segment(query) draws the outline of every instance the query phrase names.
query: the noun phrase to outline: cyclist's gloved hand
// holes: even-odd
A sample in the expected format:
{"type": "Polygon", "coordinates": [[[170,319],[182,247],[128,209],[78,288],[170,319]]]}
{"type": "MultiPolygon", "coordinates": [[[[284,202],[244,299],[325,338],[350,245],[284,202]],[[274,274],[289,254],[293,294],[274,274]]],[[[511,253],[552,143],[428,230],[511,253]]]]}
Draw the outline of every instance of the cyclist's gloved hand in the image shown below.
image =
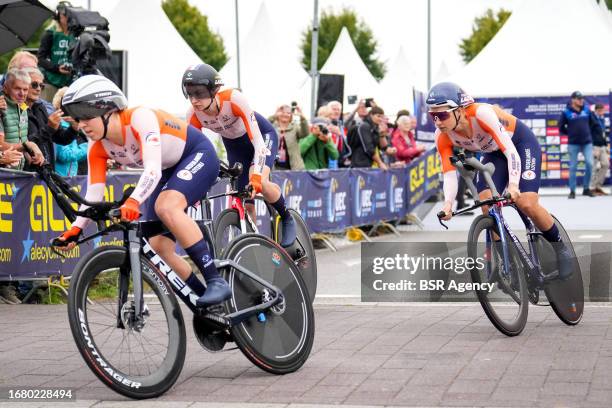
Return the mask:
{"type": "Polygon", "coordinates": [[[440,219],[447,221],[451,219],[452,217],[452,202],[445,202],[442,210],[446,215],[440,219]]]}
{"type": "Polygon", "coordinates": [[[139,205],[138,201],[132,198],[128,198],[124,204],[120,207],[121,217],[122,221],[133,221],[140,217],[139,205]]]}
{"type": "Polygon", "coordinates": [[[82,229],[76,226],[72,226],[71,228],[60,235],[59,237],[55,238],[51,241],[51,245],[59,249],[64,250],[70,250],[76,246],[76,241],[78,241],[82,233],[82,229]]]}
{"type": "Polygon", "coordinates": [[[262,188],[261,175],[257,174],[252,174],[250,177],[249,181],[250,185],[254,188],[251,194],[251,198],[254,198],[257,193],[261,193],[262,192],[262,188]]]}

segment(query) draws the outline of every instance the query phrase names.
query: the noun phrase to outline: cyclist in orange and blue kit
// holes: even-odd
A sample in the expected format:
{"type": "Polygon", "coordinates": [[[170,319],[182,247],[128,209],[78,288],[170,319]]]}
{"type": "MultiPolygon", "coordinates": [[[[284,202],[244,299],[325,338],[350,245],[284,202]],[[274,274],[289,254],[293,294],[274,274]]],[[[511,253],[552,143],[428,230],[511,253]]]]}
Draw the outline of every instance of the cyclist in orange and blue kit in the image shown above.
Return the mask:
{"type": "MultiPolygon", "coordinates": [[[[448,82],[444,82],[431,87],[426,102],[437,129],[435,135],[437,149],[441,157],[444,176],[444,203],[443,210],[446,214],[443,220],[449,220],[452,215],[452,206],[457,193],[458,182],[456,169],[450,161],[454,146],[473,152],[483,152],[481,162],[485,164],[490,162],[494,163],[496,169],[492,177],[496,188],[500,193],[507,189],[519,209],[530,218],[548,241],[552,243],[562,242],[559,231],[550,213],[540,205],[538,191],[540,186],[541,164],[541,149],[533,132],[517,118],[494,106],[484,103],[477,103],[456,84],[448,82]]],[[[571,274],[572,254],[565,245],[556,245],[560,277],[566,277],[571,274]]],[[[491,191],[485,183],[483,177],[476,179],[480,201],[493,197],[491,191]]],[[[488,210],[483,206],[483,212],[488,210]]]]}
{"type": "MultiPolygon", "coordinates": [[[[188,67],[182,78],[182,91],[191,104],[186,116],[189,123],[199,129],[206,128],[220,135],[225,146],[230,166],[239,161],[248,172],[244,172],[238,180],[238,188],[242,189],[250,184],[254,190],[251,199],[258,193],[262,193],[265,201],[271,204],[281,217],[282,238],[281,245],[286,248],[292,245],[296,237],[295,223],[286,206],[280,187],[269,179],[278,148],[278,136],[270,122],[258,113],[252,110],[243,94],[238,90],[229,88],[221,89],[223,82],[217,71],[207,63],[188,67]]],[[[248,200],[246,207],[253,220],[255,216],[253,200],[248,200]]]]}
{"type": "MultiPolygon", "coordinates": [[[[201,200],[216,180],[219,170],[219,161],[211,142],[197,129],[163,111],[140,107],[128,109],[126,97],[117,86],[105,77],[97,75],[88,75],[80,78],[69,87],[62,100],[62,110],[79,122],[79,127],[86,133],[88,140],[88,169],[86,201],[99,201],[103,199],[106,176],[107,159],[112,159],[121,164],[142,167],[143,171],[134,191],[120,209],[122,221],[134,221],[140,216],[140,206],[146,205],[149,218],[160,219],[171,232],[172,236],[158,235],[150,239],[151,246],[164,260],[200,297],[197,302],[200,307],[219,303],[231,297],[229,285],[218,273],[201,230],[185,212],[187,207],[201,200]],[[190,265],[175,252],[175,244],[176,239],[202,273],[206,282],[206,288],[192,271],[190,265]]],[[[57,238],[68,243],[68,248],[72,248],[90,220],[79,216],[70,229],[57,238]]]]}

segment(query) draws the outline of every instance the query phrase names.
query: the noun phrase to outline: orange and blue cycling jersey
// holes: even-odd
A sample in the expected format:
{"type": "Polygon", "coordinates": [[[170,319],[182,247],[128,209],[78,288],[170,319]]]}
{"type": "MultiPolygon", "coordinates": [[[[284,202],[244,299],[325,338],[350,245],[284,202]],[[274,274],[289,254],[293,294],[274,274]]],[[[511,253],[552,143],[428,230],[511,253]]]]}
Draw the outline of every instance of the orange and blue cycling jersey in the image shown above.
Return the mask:
{"type": "Polygon", "coordinates": [[[265,165],[272,169],[278,147],[278,137],[271,123],[251,108],[243,94],[237,90],[228,88],[220,91],[214,96],[219,107],[219,114],[215,116],[189,108],[186,116],[189,123],[199,129],[206,128],[220,135],[227,150],[229,163],[231,166],[235,162],[241,162],[245,170],[238,181],[238,188],[244,187],[248,181],[248,167],[254,166],[253,173],[261,176],[265,165]]]}
{"type": "MultiPolygon", "coordinates": [[[[119,112],[119,116],[123,138],[123,145],[118,145],[105,138],[95,141],[90,140],[88,146],[88,166],[87,189],[85,199],[89,201],[102,201],[104,194],[104,187],[106,183],[107,160],[111,159],[122,165],[144,169],[131,197],[141,204],[150,197],[149,203],[153,203],[161,187],[177,190],[184,194],[189,204],[203,197],[217,177],[219,165],[214,148],[208,139],[198,130],[179,119],[165,112],[142,107],[136,107],[119,112]]],[[[84,230],[89,220],[79,216],[74,224],[84,230]]]]}
{"type": "MultiPolygon", "coordinates": [[[[521,191],[537,191],[539,187],[540,161],[541,153],[537,140],[529,128],[512,115],[506,112],[499,107],[484,103],[475,103],[465,107],[465,113],[472,131],[472,137],[466,137],[454,131],[442,132],[438,129],[435,136],[437,148],[442,160],[442,164],[444,175],[444,194],[446,200],[453,200],[457,192],[457,175],[450,159],[453,154],[453,147],[462,148],[469,151],[484,153],[482,162],[494,162],[496,169],[493,178],[499,192],[503,191],[509,183],[517,185],[521,191]]],[[[486,189],[483,179],[478,178],[478,191],[486,189]]]]}

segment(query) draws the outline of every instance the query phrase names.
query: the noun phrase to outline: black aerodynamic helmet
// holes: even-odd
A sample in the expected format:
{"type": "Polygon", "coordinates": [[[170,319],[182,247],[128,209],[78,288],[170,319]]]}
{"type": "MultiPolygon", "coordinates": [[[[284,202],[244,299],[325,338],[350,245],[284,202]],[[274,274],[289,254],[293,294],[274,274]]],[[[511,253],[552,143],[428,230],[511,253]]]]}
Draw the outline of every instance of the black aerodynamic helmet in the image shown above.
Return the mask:
{"type": "MultiPolygon", "coordinates": [[[[208,96],[211,98],[215,96],[220,87],[224,85],[220,75],[215,68],[207,64],[197,64],[199,65],[190,66],[184,73],[182,79],[182,92],[187,99],[192,92],[188,92],[190,88],[203,90],[204,89],[208,91],[208,96]]],[[[198,97],[206,97],[199,92],[200,96],[196,95],[198,97]]]]}

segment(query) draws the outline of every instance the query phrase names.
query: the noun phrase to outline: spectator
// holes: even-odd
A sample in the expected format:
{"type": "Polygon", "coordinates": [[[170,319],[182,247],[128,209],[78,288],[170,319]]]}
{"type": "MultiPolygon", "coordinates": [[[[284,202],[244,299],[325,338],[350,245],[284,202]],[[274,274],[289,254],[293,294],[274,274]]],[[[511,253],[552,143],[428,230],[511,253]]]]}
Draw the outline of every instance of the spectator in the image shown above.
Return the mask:
{"type": "MultiPolygon", "coordinates": [[[[33,54],[27,51],[22,50],[15,53],[8,63],[7,71],[14,68],[19,69],[32,68],[36,68],[38,65],[38,58],[33,54]]],[[[1,80],[0,85],[4,85],[5,76],[3,75],[1,80]]]]}
{"type": "MultiPolygon", "coordinates": [[[[351,162],[353,167],[371,167],[375,160],[376,150],[380,137],[378,127],[383,119],[384,113],[383,109],[375,105],[370,111],[361,124],[352,128],[349,132],[349,141],[352,151],[351,162]]],[[[386,165],[382,164],[381,169],[386,170],[386,165]]]]}
{"type": "MultiPolygon", "coordinates": [[[[352,129],[362,123],[368,115],[368,108],[366,105],[366,101],[363,99],[358,102],[357,106],[353,112],[349,115],[345,122],[348,134],[350,134],[352,129]]],[[[373,101],[371,102],[372,106],[375,106],[375,103],[372,103],[373,101]]],[[[349,139],[349,142],[352,146],[352,141],[351,143],[349,139]]]]}
{"type": "MultiPolygon", "coordinates": [[[[3,88],[3,92],[6,98],[4,100],[6,107],[2,112],[0,126],[0,143],[5,151],[8,147],[13,146],[15,150],[23,152],[25,143],[34,151],[35,155],[33,159],[34,164],[43,164],[44,158],[40,150],[35,144],[28,141],[28,117],[26,99],[30,83],[30,77],[24,70],[12,69],[7,73],[3,88]]],[[[24,167],[25,162],[22,158],[17,164],[7,166],[7,167],[20,170],[24,167]]]]}
{"type": "Polygon", "coordinates": [[[325,118],[329,117],[330,113],[330,110],[328,106],[326,105],[322,105],[317,109],[317,113],[316,117],[321,118],[325,118]]]}
{"type": "Polygon", "coordinates": [[[413,131],[414,131],[416,124],[416,119],[412,116],[401,115],[396,121],[397,127],[392,134],[392,144],[397,150],[397,158],[408,163],[419,156],[424,153],[426,149],[424,145],[418,144],[416,143],[413,131]]]}
{"type": "MultiPolygon", "coordinates": [[[[9,62],[8,66],[8,70],[13,69],[18,69],[37,68],[38,64],[38,58],[33,54],[29,52],[25,51],[17,51],[13,56],[9,62]]],[[[44,100],[42,100],[49,114],[54,110],[53,109],[50,103],[44,100]]],[[[6,104],[4,96],[0,95],[0,109],[6,109],[6,104]]],[[[0,85],[4,85],[5,76],[4,75],[0,81],[0,85]]]]}
{"type": "MultiPolygon", "coordinates": [[[[328,111],[328,115],[327,117],[330,121],[329,129],[331,134],[332,139],[339,153],[339,159],[336,161],[337,167],[350,167],[350,162],[351,150],[346,139],[346,135],[345,131],[344,122],[342,118],[342,104],[337,101],[332,101],[327,104],[328,111]]],[[[335,168],[331,164],[329,168],[335,168]]]]}
{"type": "Polygon", "coordinates": [[[610,149],[609,140],[606,136],[605,127],[604,114],[605,110],[603,104],[596,104],[593,113],[596,125],[591,128],[593,141],[593,152],[594,170],[590,184],[590,190],[596,195],[608,195],[603,189],[603,186],[607,172],[610,166],[610,149]]]}
{"type": "Polygon", "coordinates": [[[304,170],[305,168],[300,149],[299,141],[308,135],[309,129],[307,120],[302,113],[300,108],[297,106],[292,110],[291,106],[285,104],[279,107],[274,116],[270,121],[277,132],[279,136],[279,145],[277,159],[275,165],[275,169],[288,170],[304,170]],[[299,119],[297,121],[293,120],[294,112],[299,119]]]}
{"type": "Polygon", "coordinates": [[[58,89],[71,83],[72,75],[72,68],[70,62],[70,56],[68,52],[70,46],[75,40],[73,36],[68,33],[68,18],[66,14],[70,3],[62,1],[58,4],[55,15],[55,27],[51,29],[46,30],[42,37],[38,52],[39,61],[39,65],[44,71],[47,83],[44,91],[42,97],[47,100],[52,100],[58,89]]]}
{"type": "Polygon", "coordinates": [[[328,127],[330,121],[325,118],[315,118],[310,129],[311,133],[307,136],[299,141],[300,150],[306,170],[310,170],[323,169],[328,168],[329,159],[337,160],[339,155],[337,150],[331,138],[328,127]]]}
{"type": "Polygon", "coordinates": [[[570,190],[569,199],[575,199],[576,179],[576,172],[578,160],[578,153],[582,152],[585,163],[585,173],[583,179],[583,195],[593,197],[594,193],[590,191],[589,184],[591,179],[592,165],[593,158],[591,129],[594,125],[595,119],[584,102],[584,98],[581,92],[576,91],[571,94],[571,99],[562,113],[559,120],[559,134],[568,136],[568,149],[570,157],[570,167],[569,186],[570,190]]]}
{"type": "Polygon", "coordinates": [[[30,68],[23,70],[29,73],[31,81],[26,99],[26,103],[28,107],[28,140],[36,143],[42,152],[45,159],[53,168],[55,164],[54,141],[65,143],[65,142],[74,140],[78,129],[76,123],[71,118],[72,123],[72,127],[66,122],[68,126],[64,127],[60,126],[61,119],[63,112],[59,109],[49,115],[40,98],[41,93],[45,86],[43,74],[38,68],[30,68]]]}
{"type": "MultiPolygon", "coordinates": [[[[65,145],[54,143],[55,171],[62,176],[74,176],[78,174],[87,174],[87,169],[82,168],[87,162],[87,153],[88,145],[87,140],[77,135],[70,144],[65,145]]],[[[66,117],[61,120],[58,131],[71,132],[78,133],[78,127],[76,122],[70,117],[66,117]]],[[[53,105],[61,114],[61,101],[64,94],[68,88],[64,87],[58,90],[55,95],[53,101],[53,105]]]]}
{"type": "Polygon", "coordinates": [[[387,167],[403,167],[405,164],[405,162],[397,159],[397,149],[391,145],[390,138],[391,130],[389,127],[389,122],[388,117],[384,116],[379,126],[379,141],[378,148],[381,160],[384,162],[387,167]]]}

